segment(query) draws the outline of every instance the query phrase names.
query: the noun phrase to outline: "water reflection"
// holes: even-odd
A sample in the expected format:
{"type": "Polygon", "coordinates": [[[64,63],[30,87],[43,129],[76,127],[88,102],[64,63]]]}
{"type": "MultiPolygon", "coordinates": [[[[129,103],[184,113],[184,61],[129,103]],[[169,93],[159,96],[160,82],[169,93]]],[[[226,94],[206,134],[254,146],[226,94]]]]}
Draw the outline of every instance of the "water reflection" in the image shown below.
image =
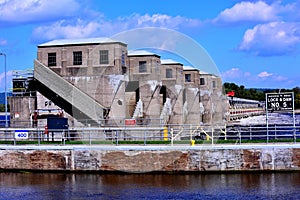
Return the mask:
{"type": "Polygon", "coordinates": [[[212,199],[300,199],[298,192],[300,185],[300,173],[270,173],[264,174],[260,173],[228,174],[190,174],[186,175],[162,174],[70,174],[44,173],[12,173],[2,172],[0,175],[0,199],[20,199],[24,200],[31,199],[111,199],[212,199]]]}

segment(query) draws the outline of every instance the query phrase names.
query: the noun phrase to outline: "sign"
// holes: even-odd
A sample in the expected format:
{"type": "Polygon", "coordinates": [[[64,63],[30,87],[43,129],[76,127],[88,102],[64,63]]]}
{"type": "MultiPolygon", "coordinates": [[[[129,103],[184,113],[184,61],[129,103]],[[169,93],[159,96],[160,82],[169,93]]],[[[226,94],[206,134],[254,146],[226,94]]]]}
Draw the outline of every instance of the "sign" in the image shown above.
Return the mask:
{"type": "Polygon", "coordinates": [[[125,119],[125,125],[136,125],[136,119],[125,119]]]}
{"type": "Polygon", "coordinates": [[[15,139],[28,139],[28,130],[15,130],[15,139]]]}
{"type": "Polygon", "coordinates": [[[19,112],[15,112],[15,117],[17,120],[20,116],[20,113],[19,112]]]}
{"type": "Polygon", "coordinates": [[[235,91],[229,91],[231,92],[227,92],[227,96],[230,97],[234,97],[235,95],[235,91]]]}
{"type": "Polygon", "coordinates": [[[293,93],[268,93],[270,94],[266,94],[266,102],[267,110],[270,111],[293,111],[294,107],[294,97],[293,93]]]}

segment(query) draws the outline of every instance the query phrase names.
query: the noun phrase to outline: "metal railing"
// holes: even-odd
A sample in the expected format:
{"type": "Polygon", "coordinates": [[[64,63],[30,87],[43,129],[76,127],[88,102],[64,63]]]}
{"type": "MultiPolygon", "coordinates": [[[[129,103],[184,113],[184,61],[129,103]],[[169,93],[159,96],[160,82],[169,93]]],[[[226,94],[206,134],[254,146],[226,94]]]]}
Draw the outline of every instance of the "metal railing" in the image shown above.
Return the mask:
{"type": "Polygon", "coordinates": [[[234,125],[230,126],[220,125],[209,126],[199,125],[171,125],[167,126],[158,126],[154,127],[132,126],[98,127],[77,127],[66,129],[47,129],[39,127],[37,128],[0,128],[0,144],[16,145],[29,144],[35,144],[40,145],[44,144],[77,145],[109,145],[134,144],[145,145],[154,144],[175,145],[180,144],[184,145],[201,144],[232,144],[253,143],[262,142],[260,143],[286,142],[295,143],[300,141],[300,125],[282,125],[256,126],[240,126],[234,125]]]}

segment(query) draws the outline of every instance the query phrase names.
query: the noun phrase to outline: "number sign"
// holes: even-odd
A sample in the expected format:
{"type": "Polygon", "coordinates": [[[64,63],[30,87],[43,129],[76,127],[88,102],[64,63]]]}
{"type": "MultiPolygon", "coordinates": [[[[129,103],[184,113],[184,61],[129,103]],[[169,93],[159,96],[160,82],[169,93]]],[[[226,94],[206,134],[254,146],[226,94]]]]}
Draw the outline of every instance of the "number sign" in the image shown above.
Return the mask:
{"type": "Polygon", "coordinates": [[[267,110],[270,111],[293,111],[294,103],[294,97],[293,93],[268,93],[267,95],[266,93],[267,110]]]}
{"type": "Polygon", "coordinates": [[[16,130],[15,133],[15,139],[28,139],[28,130],[16,130]]]}

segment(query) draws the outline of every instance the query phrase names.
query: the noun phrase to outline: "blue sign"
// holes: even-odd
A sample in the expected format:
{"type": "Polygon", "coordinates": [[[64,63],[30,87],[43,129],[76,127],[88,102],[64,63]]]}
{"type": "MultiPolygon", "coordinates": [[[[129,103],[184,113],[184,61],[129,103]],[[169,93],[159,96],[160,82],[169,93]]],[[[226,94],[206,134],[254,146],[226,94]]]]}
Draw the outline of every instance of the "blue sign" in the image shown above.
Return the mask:
{"type": "Polygon", "coordinates": [[[28,130],[15,130],[15,139],[28,139],[28,130]]]}

